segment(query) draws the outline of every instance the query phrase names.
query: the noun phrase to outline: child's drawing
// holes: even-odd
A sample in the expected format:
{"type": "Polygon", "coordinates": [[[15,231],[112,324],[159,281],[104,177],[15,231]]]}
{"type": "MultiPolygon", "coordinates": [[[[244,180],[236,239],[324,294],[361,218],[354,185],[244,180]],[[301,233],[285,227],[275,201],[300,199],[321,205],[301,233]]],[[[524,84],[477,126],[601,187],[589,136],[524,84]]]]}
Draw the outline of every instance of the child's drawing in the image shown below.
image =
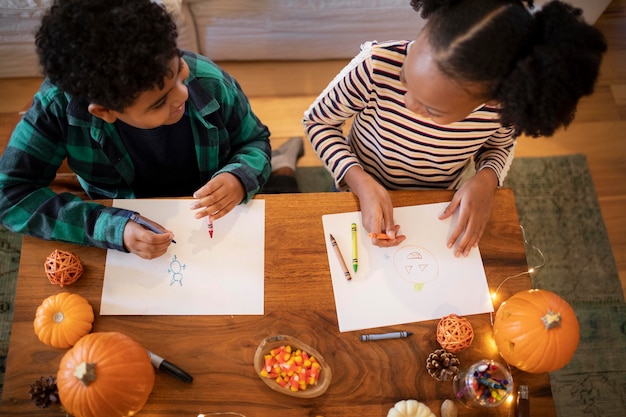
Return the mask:
{"type": "Polygon", "coordinates": [[[414,290],[421,291],[426,283],[434,281],[439,276],[439,266],[433,254],[424,248],[412,245],[400,247],[393,256],[393,263],[396,273],[403,279],[409,282],[413,283],[414,290]]]}
{"type": "MultiPolygon", "coordinates": [[[[447,314],[468,315],[494,311],[479,249],[474,247],[467,256],[456,257],[453,250],[447,246],[448,239],[456,223],[456,216],[440,221],[437,216],[448,206],[448,202],[438,203],[394,208],[394,222],[401,226],[400,233],[407,237],[399,246],[379,247],[372,244],[366,233],[359,233],[362,238],[358,241],[359,268],[350,281],[346,280],[341,268],[336,261],[332,246],[326,238],[328,256],[340,332],[359,330],[441,318],[447,314]]],[[[364,230],[359,212],[327,214],[322,217],[325,237],[331,234],[335,237],[345,256],[351,249],[350,223],[357,223],[357,228],[364,230]]]]}
{"type": "Polygon", "coordinates": [[[171,287],[177,281],[182,288],[183,284],[182,280],[183,276],[182,272],[186,267],[186,265],[181,263],[178,259],[176,255],[174,255],[170,263],[170,266],[167,272],[172,274],[172,278],[170,284],[171,287]]]}
{"type": "Polygon", "coordinates": [[[122,199],[113,201],[113,206],[137,212],[175,233],[176,244],[172,243],[165,254],[155,259],[144,259],[131,253],[109,250],[107,256],[100,311],[100,315],[262,315],[264,311],[264,259],[265,227],[265,200],[254,199],[245,204],[240,204],[229,213],[215,222],[215,232],[212,238],[207,231],[207,219],[197,219],[188,199],[122,199]]]}

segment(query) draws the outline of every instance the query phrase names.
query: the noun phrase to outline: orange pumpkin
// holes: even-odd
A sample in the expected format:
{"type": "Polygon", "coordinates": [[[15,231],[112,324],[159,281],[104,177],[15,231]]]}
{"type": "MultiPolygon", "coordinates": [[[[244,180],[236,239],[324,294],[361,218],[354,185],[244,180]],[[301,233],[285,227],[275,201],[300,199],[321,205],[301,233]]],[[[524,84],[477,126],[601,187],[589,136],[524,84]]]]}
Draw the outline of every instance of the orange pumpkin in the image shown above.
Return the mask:
{"type": "Polygon", "coordinates": [[[91,331],[94,318],[93,308],[85,298],[77,294],[67,292],[63,292],[46,298],[38,308],[36,312],[36,316],[34,320],[34,330],[40,340],[47,345],[59,348],[67,348],[72,346],[82,337],[91,331]]]}
{"type": "Polygon", "coordinates": [[[128,336],[117,332],[95,332],[83,337],[62,358],[57,376],[57,387],[61,403],[68,412],[76,417],[131,416],[139,412],[145,404],[153,388],[155,376],[147,351],[143,347],[128,336]]]}
{"type": "Polygon", "coordinates": [[[496,314],[493,327],[493,333],[496,345],[504,360],[521,370],[531,373],[538,373],[551,372],[561,368],[569,362],[575,353],[580,338],[579,324],[573,309],[568,303],[556,294],[546,290],[534,289],[526,291],[519,292],[501,304],[496,314]]]}

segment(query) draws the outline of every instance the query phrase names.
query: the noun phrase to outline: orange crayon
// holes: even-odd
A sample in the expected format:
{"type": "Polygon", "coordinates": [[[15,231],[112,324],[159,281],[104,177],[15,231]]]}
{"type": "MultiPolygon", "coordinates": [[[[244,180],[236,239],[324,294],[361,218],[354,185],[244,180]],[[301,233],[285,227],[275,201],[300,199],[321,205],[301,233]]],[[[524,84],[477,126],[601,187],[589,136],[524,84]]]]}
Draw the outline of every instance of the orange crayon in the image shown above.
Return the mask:
{"type": "Polygon", "coordinates": [[[391,240],[391,237],[384,233],[369,233],[369,235],[367,235],[371,238],[374,238],[382,240],[391,240]]]}

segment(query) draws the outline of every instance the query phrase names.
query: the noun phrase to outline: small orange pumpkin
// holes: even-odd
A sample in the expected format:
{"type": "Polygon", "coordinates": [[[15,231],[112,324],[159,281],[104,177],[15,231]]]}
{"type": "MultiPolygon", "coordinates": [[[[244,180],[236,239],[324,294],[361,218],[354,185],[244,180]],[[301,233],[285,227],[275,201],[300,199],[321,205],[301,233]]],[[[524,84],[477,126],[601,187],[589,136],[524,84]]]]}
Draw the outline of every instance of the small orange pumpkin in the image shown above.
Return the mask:
{"type": "Polygon", "coordinates": [[[548,290],[534,289],[517,293],[501,304],[496,314],[493,326],[493,333],[495,341],[501,356],[510,364],[525,372],[534,373],[552,372],[561,368],[569,362],[575,353],[580,337],[579,324],[574,311],[568,303],[556,294],[548,290]]]}
{"type": "Polygon", "coordinates": [[[72,346],[82,337],[91,331],[94,318],[93,308],[85,298],[77,294],[65,292],[47,297],[37,309],[34,321],[34,330],[40,340],[47,345],[58,348],[67,348],[72,346]]]}
{"type": "Polygon", "coordinates": [[[131,416],[139,412],[146,403],[154,385],[155,375],[147,351],[138,343],[125,334],[114,332],[95,332],[81,338],[62,358],[57,376],[57,386],[61,403],[68,412],[76,417],[131,416]]]}

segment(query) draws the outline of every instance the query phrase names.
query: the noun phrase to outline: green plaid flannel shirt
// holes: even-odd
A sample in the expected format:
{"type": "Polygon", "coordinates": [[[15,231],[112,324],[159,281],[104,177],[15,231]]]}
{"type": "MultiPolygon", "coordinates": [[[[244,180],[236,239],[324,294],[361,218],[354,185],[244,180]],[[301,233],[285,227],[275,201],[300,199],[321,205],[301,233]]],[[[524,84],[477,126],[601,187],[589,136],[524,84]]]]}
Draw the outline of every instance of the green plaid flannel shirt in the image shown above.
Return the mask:
{"type": "MultiPolygon", "coordinates": [[[[70,193],[55,194],[49,187],[65,158],[89,197],[95,199],[135,198],[130,186],[134,177],[133,163],[114,125],[93,116],[87,111],[88,103],[65,94],[45,79],[29,109],[15,128],[8,145],[0,159],[0,218],[3,225],[12,231],[48,240],[56,240],[97,247],[126,251],[123,245],[123,231],[131,212],[84,200],[70,193]]],[[[266,182],[270,174],[270,159],[269,130],[253,113],[247,98],[236,81],[208,59],[185,51],[183,58],[190,67],[190,75],[186,82],[189,92],[188,106],[201,181],[205,183],[219,173],[228,172],[238,177],[245,189],[244,203],[254,196],[266,182]]]]}

